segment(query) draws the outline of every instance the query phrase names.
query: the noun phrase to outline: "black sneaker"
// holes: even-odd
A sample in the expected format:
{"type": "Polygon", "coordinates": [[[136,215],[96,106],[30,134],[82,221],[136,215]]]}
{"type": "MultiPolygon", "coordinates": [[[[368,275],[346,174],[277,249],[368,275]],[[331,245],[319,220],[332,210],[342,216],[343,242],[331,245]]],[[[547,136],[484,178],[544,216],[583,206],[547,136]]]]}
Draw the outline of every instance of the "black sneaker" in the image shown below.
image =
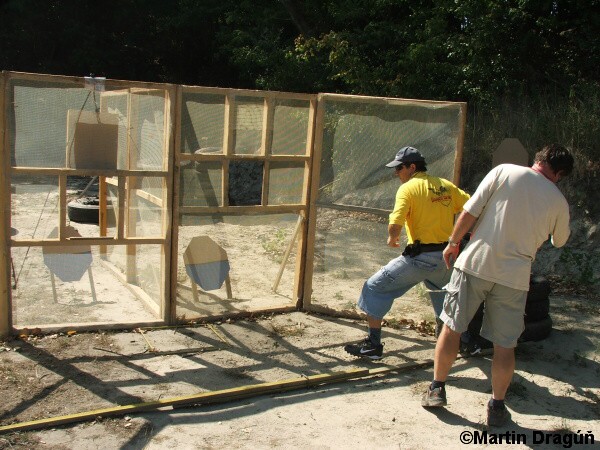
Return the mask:
{"type": "Polygon", "coordinates": [[[428,387],[426,392],[423,395],[421,403],[423,407],[442,407],[447,405],[446,393],[444,388],[440,387],[439,388],[431,389],[428,387]]]}
{"type": "Polygon", "coordinates": [[[500,427],[504,425],[511,417],[510,413],[506,407],[498,408],[492,408],[488,402],[487,409],[487,425],[491,427],[500,427]]]}
{"type": "Polygon", "coordinates": [[[356,344],[349,344],[344,346],[344,350],[348,353],[354,356],[361,357],[366,357],[375,360],[381,359],[382,357],[383,344],[375,345],[371,342],[370,338],[367,336],[364,340],[356,344]]]}

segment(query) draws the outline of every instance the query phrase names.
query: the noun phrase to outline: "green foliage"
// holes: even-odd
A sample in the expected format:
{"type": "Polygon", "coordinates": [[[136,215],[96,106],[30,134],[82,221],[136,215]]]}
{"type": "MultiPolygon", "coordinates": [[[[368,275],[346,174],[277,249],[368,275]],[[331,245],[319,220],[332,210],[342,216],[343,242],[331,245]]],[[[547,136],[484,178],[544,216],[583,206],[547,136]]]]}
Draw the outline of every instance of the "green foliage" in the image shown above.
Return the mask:
{"type": "Polygon", "coordinates": [[[285,229],[278,229],[274,234],[267,237],[263,237],[261,241],[261,245],[266,253],[268,254],[273,261],[280,263],[285,252],[288,243],[286,242],[287,236],[285,229]]]}
{"type": "MultiPolygon", "coordinates": [[[[600,0],[200,0],[110,0],[100,3],[90,0],[5,0],[0,3],[0,69],[82,76],[92,74],[114,78],[213,86],[309,92],[331,92],[412,98],[466,101],[470,105],[462,176],[466,186],[475,186],[490,166],[491,154],[504,137],[517,137],[532,154],[545,143],[557,141],[570,146],[577,156],[577,171],[562,187],[569,200],[592,217],[600,216],[600,204],[593,201],[600,168],[600,55],[600,0]]],[[[325,146],[334,136],[336,124],[326,124],[325,146]]],[[[322,175],[327,179],[330,169],[324,166],[322,175]]]]}
{"type": "Polygon", "coordinates": [[[598,0],[363,0],[219,0],[146,0],[106,1],[100,4],[91,0],[67,1],[6,0],[0,3],[0,65],[3,69],[78,75],[96,74],[116,78],[207,85],[315,92],[321,91],[490,103],[500,96],[529,93],[550,88],[567,93],[575,84],[597,82],[600,53],[598,0]]]}
{"type": "Polygon", "coordinates": [[[536,151],[549,142],[559,142],[571,148],[575,156],[576,161],[574,173],[563,181],[559,185],[578,216],[584,216],[594,222],[600,215],[600,204],[595,200],[600,171],[600,83],[581,83],[572,86],[568,92],[550,91],[500,97],[494,102],[473,102],[469,106],[461,182],[469,191],[473,191],[491,166],[492,153],[505,137],[518,138],[528,151],[532,161],[536,151]]]}

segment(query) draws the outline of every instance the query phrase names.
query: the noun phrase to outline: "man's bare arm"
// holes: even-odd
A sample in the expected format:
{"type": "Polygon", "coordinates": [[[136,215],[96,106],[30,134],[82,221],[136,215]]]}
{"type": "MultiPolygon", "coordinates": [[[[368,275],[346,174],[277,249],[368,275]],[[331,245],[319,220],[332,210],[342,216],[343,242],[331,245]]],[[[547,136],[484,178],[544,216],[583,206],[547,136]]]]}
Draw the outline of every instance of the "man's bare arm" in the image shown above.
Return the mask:
{"type": "Polygon", "coordinates": [[[388,227],[388,236],[387,245],[391,247],[398,247],[400,246],[399,241],[400,236],[402,227],[400,225],[394,224],[389,224],[388,227]]]}
{"type": "MultiPolygon", "coordinates": [[[[452,232],[449,238],[450,242],[458,244],[462,239],[466,233],[470,230],[477,220],[478,218],[463,210],[459,216],[455,224],[452,232]]],[[[449,245],[444,249],[443,254],[444,260],[448,269],[450,269],[459,252],[459,245],[449,245]]]]}

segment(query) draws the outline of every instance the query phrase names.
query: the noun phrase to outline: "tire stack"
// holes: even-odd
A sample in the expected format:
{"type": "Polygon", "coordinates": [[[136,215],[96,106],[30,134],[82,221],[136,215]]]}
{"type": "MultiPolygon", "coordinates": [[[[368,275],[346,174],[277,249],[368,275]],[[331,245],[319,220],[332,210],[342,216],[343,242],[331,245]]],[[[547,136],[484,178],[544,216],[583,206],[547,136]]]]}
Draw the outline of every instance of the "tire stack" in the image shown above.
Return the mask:
{"type": "MultiPolygon", "coordinates": [[[[532,275],[530,279],[530,288],[527,296],[524,321],[526,327],[517,342],[537,341],[545,339],[550,333],[552,329],[552,322],[549,312],[549,296],[551,292],[551,287],[549,282],[545,277],[532,275]]],[[[470,323],[467,331],[461,337],[460,353],[474,355],[478,353],[483,349],[492,348],[494,344],[479,335],[482,323],[484,311],[484,305],[482,304],[470,323]]]]}
{"type": "Polygon", "coordinates": [[[530,280],[530,287],[527,298],[525,313],[525,329],[519,339],[519,342],[534,341],[544,340],[550,333],[552,329],[552,321],[549,312],[549,296],[551,292],[551,286],[548,280],[542,276],[532,276],[530,280]]]}

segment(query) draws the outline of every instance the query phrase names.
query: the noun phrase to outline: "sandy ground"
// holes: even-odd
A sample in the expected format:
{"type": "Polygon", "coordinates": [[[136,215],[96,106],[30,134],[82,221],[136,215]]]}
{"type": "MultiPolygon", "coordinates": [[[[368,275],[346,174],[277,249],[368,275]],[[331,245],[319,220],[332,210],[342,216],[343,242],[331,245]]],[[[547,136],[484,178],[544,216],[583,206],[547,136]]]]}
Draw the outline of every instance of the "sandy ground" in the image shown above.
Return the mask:
{"type": "MultiPolygon", "coordinates": [[[[0,357],[1,425],[105,408],[251,385],[358,369],[394,368],[407,362],[432,358],[434,338],[407,328],[384,328],[385,358],[377,363],[355,359],[344,353],[341,345],[364,336],[363,322],[298,312],[187,328],[149,330],[144,333],[96,333],[22,338],[3,343],[0,357]]],[[[0,448],[97,449],[231,448],[460,448],[463,437],[485,432],[485,403],[490,395],[490,360],[482,356],[459,360],[454,367],[448,387],[449,407],[432,412],[420,407],[420,398],[432,375],[430,367],[280,393],[257,396],[224,403],[133,414],[21,433],[0,433],[0,448]]],[[[565,448],[561,445],[532,445],[543,434],[553,440],[592,434],[596,441],[600,436],[600,342],[598,301],[567,297],[552,297],[553,332],[545,341],[521,343],[517,350],[517,369],[507,400],[513,419],[505,428],[487,430],[490,434],[515,436],[506,448],[565,448]]],[[[599,448],[595,446],[574,444],[573,448],[599,448]]],[[[484,444],[469,444],[478,449],[484,444]]]]}
{"type": "MultiPolygon", "coordinates": [[[[293,239],[296,219],[295,215],[227,217],[217,220],[182,223],[177,250],[181,256],[193,236],[207,234],[226,249],[230,261],[233,298],[227,300],[225,289],[199,293],[199,302],[193,301],[190,282],[182,263],[177,272],[177,315],[197,322],[194,326],[110,332],[27,335],[0,344],[0,426],[157,400],[360,369],[390,369],[388,373],[331,384],[235,400],[222,404],[202,405],[110,417],[25,432],[0,432],[0,448],[82,449],[243,448],[462,448],[461,437],[485,432],[485,404],[490,395],[490,363],[488,355],[458,360],[448,386],[449,406],[431,412],[420,407],[420,397],[432,376],[431,365],[398,372],[394,368],[433,357],[434,339],[429,333],[433,316],[424,287],[417,287],[396,302],[384,330],[385,358],[379,362],[357,360],[343,352],[343,344],[363,338],[366,328],[361,320],[298,312],[276,315],[258,314],[249,319],[204,323],[201,317],[292,305],[296,247],[294,243],[285,265],[282,258],[293,239]],[[281,280],[276,293],[271,289],[282,266],[281,280]]],[[[517,371],[507,399],[514,420],[504,428],[489,433],[509,433],[513,440],[500,448],[563,448],[562,444],[533,445],[541,433],[553,440],[589,434],[600,439],[600,300],[562,295],[551,298],[554,330],[547,340],[520,344],[517,350],[517,371]],[[516,435],[526,437],[515,443],[516,435]]],[[[70,323],[157,321],[157,311],[142,302],[103,263],[93,248],[92,281],[84,270],[79,281],[56,284],[57,296],[53,294],[50,274],[40,249],[21,247],[11,252],[20,282],[13,292],[16,326],[70,323]]],[[[351,317],[363,281],[398,252],[385,246],[385,220],[363,214],[321,209],[318,217],[311,303],[351,317]]],[[[57,191],[24,186],[13,197],[13,224],[22,238],[46,238],[57,224],[57,191]]],[[[150,246],[139,259],[139,282],[156,298],[160,275],[155,258],[161,249],[150,246]]],[[[124,266],[122,249],[108,249],[116,269],[124,266]]],[[[95,226],[75,225],[84,237],[98,232],[95,226]]]]}

